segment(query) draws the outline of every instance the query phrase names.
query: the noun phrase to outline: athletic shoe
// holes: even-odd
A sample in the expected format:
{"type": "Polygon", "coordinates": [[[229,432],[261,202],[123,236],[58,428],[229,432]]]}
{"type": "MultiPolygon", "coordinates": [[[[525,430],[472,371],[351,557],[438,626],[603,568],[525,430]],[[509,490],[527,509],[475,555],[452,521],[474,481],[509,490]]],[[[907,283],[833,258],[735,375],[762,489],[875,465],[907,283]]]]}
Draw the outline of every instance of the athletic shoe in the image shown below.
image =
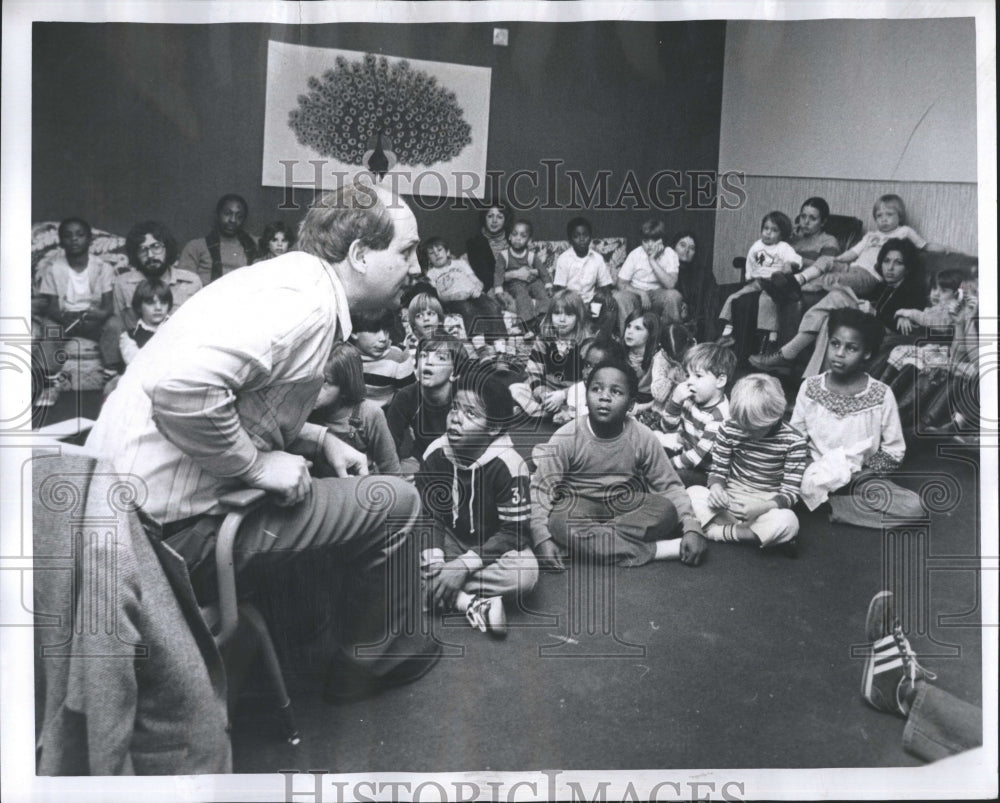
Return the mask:
{"type": "Polygon", "coordinates": [[[506,616],[501,597],[495,596],[493,597],[474,597],[465,614],[469,624],[483,632],[487,632],[500,638],[506,637],[507,627],[506,616]]]}
{"type": "Polygon", "coordinates": [[[881,591],[871,600],[866,620],[866,635],[872,646],[865,665],[862,684],[862,695],[867,702],[878,710],[906,717],[909,712],[909,704],[906,698],[919,679],[935,680],[936,675],[920,666],[916,655],[906,637],[898,620],[893,616],[893,597],[890,591],[881,591]]]}
{"type": "Polygon", "coordinates": [[[793,362],[787,359],[779,349],[769,354],[761,355],[751,355],[749,358],[750,365],[757,370],[769,373],[786,373],[790,371],[793,366],[793,362]]]}

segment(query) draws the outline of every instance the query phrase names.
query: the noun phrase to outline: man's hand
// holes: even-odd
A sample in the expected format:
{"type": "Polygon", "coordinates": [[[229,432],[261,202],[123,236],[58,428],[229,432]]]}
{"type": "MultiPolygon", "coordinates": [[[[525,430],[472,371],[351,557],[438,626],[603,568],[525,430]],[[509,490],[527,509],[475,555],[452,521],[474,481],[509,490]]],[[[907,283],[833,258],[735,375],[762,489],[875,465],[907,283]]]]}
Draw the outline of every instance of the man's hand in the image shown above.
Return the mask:
{"type": "Polygon", "coordinates": [[[705,537],[698,533],[692,532],[685,532],[681,539],[680,552],[680,559],[683,564],[690,566],[695,566],[699,565],[707,549],[707,541],[705,537]]]}
{"type": "Polygon", "coordinates": [[[645,291],[639,291],[640,302],[642,311],[645,312],[650,310],[652,306],[652,302],[649,293],[645,291]]]}
{"type": "Polygon", "coordinates": [[[334,470],[338,477],[346,477],[350,475],[366,476],[369,472],[367,456],[331,434],[325,434],[323,441],[323,454],[327,462],[334,470]]]}
{"type": "Polygon", "coordinates": [[[427,578],[427,591],[429,599],[435,607],[445,610],[453,609],[456,596],[463,586],[468,575],[468,568],[462,560],[456,559],[441,565],[439,569],[427,578]]]}
{"type": "Polygon", "coordinates": [[[909,335],[914,329],[914,325],[910,318],[903,316],[896,318],[897,330],[904,335],[909,335]]]}
{"type": "Polygon", "coordinates": [[[713,484],[709,490],[708,499],[709,506],[714,509],[728,509],[730,506],[730,499],[729,495],[722,484],[713,484]]]}
{"type": "Polygon", "coordinates": [[[311,491],[311,478],[309,472],[311,463],[301,456],[281,451],[258,452],[257,458],[249,471],[240,478],[250,487],[262,489],[273,495],[277,504],[281,506],[292,506],[305,499],[311,491]]]}
{"type": "Polygon", "coordinates": [[[543,569],[547,569],[553,571],[564,571],[566,567],[563,559],[564,555],[561,549],[551,537],[540,543],[534,548],[540,565],[543,569]]]}

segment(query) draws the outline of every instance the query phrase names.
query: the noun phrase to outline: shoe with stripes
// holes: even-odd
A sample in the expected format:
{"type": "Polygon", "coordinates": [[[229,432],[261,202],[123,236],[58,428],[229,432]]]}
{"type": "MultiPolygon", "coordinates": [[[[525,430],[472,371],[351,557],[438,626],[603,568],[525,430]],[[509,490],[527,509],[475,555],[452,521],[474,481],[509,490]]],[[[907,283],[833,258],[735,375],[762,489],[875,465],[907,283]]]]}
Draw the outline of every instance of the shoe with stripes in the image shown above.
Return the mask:
{"type": "Polygon", "coordinates": [[[862,697],[876,709],[905,717],[909,712],[908,696],[918,680],[934,680],[937,676],[921,666],[898,621],[893,614],[893,600],[891,591],[881,591],[871,600],[866,621],[867,639],[873,643],[866,661],[862,684],[862,697]]]}
{"type": "Polygon", "coordinates": [[[498,595],[493,597],[474,597],[466,612],[466,618],[470,624],[482,632],[487,632],[502,639],[507,633],[506,616],[502,600],[498,595]]]}

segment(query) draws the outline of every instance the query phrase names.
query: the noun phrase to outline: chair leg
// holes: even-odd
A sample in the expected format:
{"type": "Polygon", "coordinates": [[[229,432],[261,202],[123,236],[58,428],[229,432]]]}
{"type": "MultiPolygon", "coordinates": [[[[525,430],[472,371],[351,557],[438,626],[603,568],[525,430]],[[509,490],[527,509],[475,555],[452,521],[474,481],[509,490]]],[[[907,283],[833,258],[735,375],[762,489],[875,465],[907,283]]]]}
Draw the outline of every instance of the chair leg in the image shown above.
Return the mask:
{"type": "Polygon", "coordinates": [[[293,745],[299,744],[300,736],[294,720],[294,716],[275,648],[265,621],[257,609],[250,604],[245,603],[240,606],[240,613],[253,628],[257,634],[262,658],[278,700],[277,714],[286,740],[293,745]]]}

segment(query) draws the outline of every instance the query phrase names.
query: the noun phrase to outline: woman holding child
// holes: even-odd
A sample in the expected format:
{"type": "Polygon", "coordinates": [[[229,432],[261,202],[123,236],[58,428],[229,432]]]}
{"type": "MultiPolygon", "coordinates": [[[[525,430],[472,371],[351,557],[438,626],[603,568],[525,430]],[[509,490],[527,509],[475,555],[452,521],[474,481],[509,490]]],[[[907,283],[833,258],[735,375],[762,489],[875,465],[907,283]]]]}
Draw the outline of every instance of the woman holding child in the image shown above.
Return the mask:
{"type": "Polygon", "coordinates": [[[771,354],[750,356],[750,364],[756,369],[771,372],[789,372],[797,357],[808,349],[813,349],[813,354],[803,374],[807,377],[815,375],[821,370],[826,348],[826,321],[831,310],[841,308],[853,308],[874,316],[888,333],[897,329],[896,314],[898,310],[922,306],[925,293],[923,273],[918,262],[916,245],[906,239],[890,239],[880,248],[876,261],[876,267],[880,280],[865,298],[861,298],[847,286],[834,286],[825,297],[806,312],[799,326],[798,332],[789,342],[771,354]]]}

